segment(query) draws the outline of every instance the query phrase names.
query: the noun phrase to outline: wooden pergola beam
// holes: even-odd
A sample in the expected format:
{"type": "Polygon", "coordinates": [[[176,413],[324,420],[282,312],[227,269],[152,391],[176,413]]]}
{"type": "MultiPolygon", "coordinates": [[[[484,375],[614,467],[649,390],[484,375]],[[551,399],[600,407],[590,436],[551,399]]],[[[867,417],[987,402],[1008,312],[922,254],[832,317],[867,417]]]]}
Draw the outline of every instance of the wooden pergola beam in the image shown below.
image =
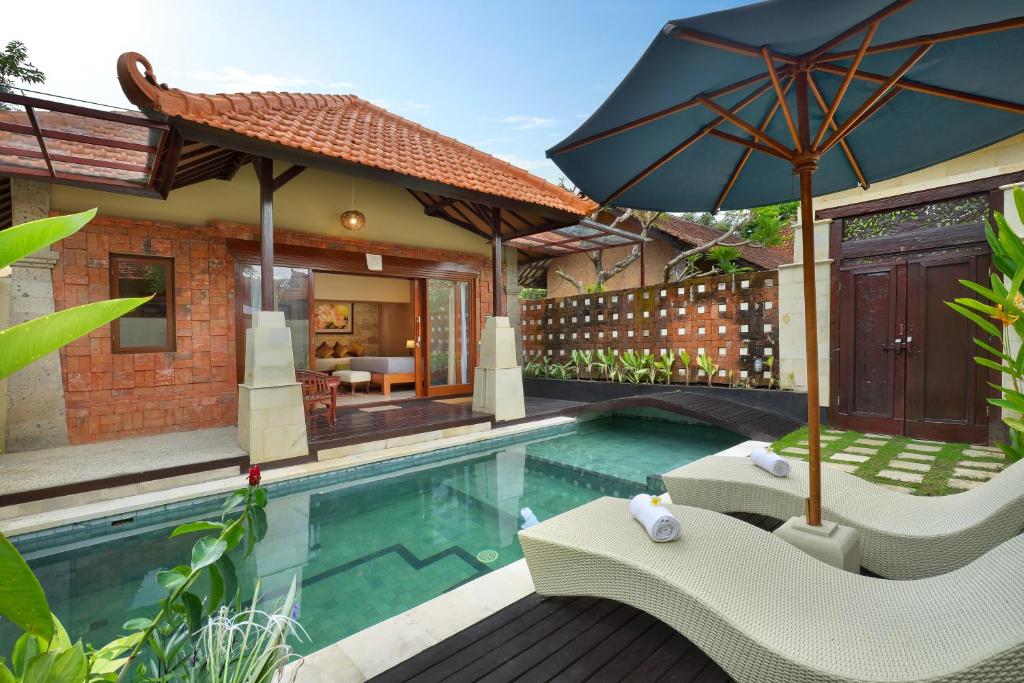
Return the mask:
{"type": "MultiPolygon", "coordinates": [[[[127,150],[153,154],[159,150],[156,146],[129,142],[90,135],[73,133],[41,127],[40,132],[45,139],[52,139],[127,150]]],[[[35,131],[32,126],[0,121],[0,131],[29,135],[34,135],[35,131]]]]}
{"type": "Polygon", "coordinates": [[[51,157],[46,147],[45,141],[43,136],[33,108],[32,106],[25,106],[25,112],[29,119],[40,149],[41,155],[49,171],[51,176],[55,177],[56,175],[51,157]]]}

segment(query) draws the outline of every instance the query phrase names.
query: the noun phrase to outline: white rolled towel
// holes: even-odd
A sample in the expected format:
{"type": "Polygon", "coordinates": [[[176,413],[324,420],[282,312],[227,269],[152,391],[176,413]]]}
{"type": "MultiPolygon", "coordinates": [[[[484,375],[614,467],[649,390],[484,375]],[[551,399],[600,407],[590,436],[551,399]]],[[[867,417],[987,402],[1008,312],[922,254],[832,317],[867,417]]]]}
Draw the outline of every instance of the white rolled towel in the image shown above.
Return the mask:
{"type": "Polygon", "coordinates": [[[528,507],[521,508],[520,514],[523,520],[523,524],[521,525],[521,529],[525,530],[539,523],[539,521],[534,512],[528,507]]]}
{"type": "Polygon", "coordinates": [[[668,510],[659,504],[649,494],[639,494],[631,499],[629,508],[632,515],[645,529],[649,536],[656,542],[668,542],[678,539],[681,533],[681,523],[668,510]]]}
{"type": "Polygon", "coordinates": [[[754,448],[750,454],[750,458],[753,463],[777,477],[786,477],[790,471],[790,465],[789,461],[770,450],[760,446],[754,448]]]}

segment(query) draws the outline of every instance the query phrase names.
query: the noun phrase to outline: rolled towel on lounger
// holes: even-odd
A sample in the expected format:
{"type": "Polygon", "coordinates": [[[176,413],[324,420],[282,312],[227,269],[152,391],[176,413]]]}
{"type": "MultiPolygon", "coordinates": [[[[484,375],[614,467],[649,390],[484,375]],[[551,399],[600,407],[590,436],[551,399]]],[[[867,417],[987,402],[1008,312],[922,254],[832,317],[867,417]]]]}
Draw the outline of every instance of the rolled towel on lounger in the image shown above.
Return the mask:
{"type": "Polygon", "coordinates": [[[667,509],[661,506],[659,501],[646,494],[639,494],[631,499],[629,508],[632,515],[645,529],[650,537],[657,542],[669,542],[677,539],[681,533],[681,524],[667,509]]]}
{"type": "Polygon", "coordinates": [[[790,469],[790,465],[789,461],[770,450],[763,447],[756,447],[751,451],[750,458],[753,463],[777,477],[786,477],[789,473],[790,469]]]}

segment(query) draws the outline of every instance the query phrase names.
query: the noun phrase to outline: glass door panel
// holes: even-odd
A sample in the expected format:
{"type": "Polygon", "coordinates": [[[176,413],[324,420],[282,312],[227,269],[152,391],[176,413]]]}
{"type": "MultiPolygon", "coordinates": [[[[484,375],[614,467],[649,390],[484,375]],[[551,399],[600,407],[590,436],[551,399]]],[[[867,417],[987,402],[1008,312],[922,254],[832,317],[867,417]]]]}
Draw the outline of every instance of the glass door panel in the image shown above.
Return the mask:
{"type": "MultiPolygon", "coordinates": [[[[311,269],[274,266],[275,309],[284,313],[286,326],[291,330],[293,355],[296,368],[309,368],[310,320],[309,302],[311,282],[311,269]]],[[[242,320],[243,330],[251,327],[252,313],[261,310],[262,300],[260,267],[256,265],[244,265],[242,272],[242,320]]]]}
{"type": "Polygon", "coordinates": [[[470,313],[469,302],[470,294],[469,283],[458,281],[427,279],[427,315],[426,322],[427,354],[427,379],[429,388],[467,388],[470,383],[470,313]]]}

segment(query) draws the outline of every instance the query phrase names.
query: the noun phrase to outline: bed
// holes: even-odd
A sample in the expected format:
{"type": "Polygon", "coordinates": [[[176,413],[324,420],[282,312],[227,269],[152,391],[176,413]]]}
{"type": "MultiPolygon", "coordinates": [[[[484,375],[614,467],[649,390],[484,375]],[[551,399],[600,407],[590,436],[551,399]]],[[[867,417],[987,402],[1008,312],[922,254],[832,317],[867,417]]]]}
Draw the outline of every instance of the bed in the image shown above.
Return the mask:
{"type": "Polygon", "coordinates": [[[351,358],[350,370],[371,372],[371,383],[379,385],[384,396],[390,396],[391,384],[415,383],[415,358],[410,356],[390,357],[378,357],[367,356],[351,358]]]}

